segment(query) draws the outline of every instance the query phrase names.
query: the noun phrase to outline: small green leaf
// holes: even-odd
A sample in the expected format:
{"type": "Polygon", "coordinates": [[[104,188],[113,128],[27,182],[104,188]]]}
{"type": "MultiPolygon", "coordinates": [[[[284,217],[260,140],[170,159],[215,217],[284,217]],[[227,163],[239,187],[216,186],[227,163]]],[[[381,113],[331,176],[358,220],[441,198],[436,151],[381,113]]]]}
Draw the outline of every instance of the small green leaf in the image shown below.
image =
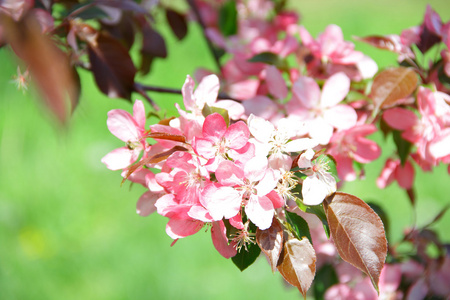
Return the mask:
{"type": "Polygon", "coordinates": [[[397,130],[393,130],[393,138],[396,145],[398,154],[400,158],[402,166],[404,166],[410,153],[413,144],[405,140],[401,137],[401,132],[397,130]]]}
{"type": "Polygon", "coordinates": [[[312,245],[312,241],[308,224],[302,217],[294,213],[287,211],[285,211],[286,219],[287,221],[291,226],[294,231],[295,232],[293,232],[297,239],[301,240],[303,236],[304,237],[307,237],[312,245]]]}
{"type": "Polygon", "coordinates": [[[226,109],[212,106],[205,104],[205,105],[202,110],[202,114],[205,118],[209,115],[216,113],[220,114],[224,119],[228,127],[230,122],[229,117],[228,111],[226,109]]]}
{"type": "Polygon", "coordinates": [[[224,3],[219,12],[219,28],[222,33],[224,36],[228,36],[235,35],[237,32],[238,27],[237,22],[237,13],[236,2],[234,1],[228,1],[224,3]]]}
{"type": "Polygon", "coordinates": [[[324,209],[322,205],[318,205],[314,206],[307,206],[306,211],[307,213],[311,213],[316,215],[321,221],[327,237],[328,239],[330,236],[330,230],[329,226],[324,209]]]}
{"type": "Polygon", "coordinates": [[[248,60],[250,62],[259,62],[277,66],[278,65],[280,64],[280,59],[278,55],[274,53],[270,52],[264,52],[257,54],[248,60]]]}
{"type": "Polygon", "coordinates": [[[261,251],[261,250],[257,244],[248,243],[247,248],[248,252],[243,248],[239,251],[237,253],[232,259],[233,263],[242,271],[243,271],[253,263],[255,262],[259,255],[261,251]]]}

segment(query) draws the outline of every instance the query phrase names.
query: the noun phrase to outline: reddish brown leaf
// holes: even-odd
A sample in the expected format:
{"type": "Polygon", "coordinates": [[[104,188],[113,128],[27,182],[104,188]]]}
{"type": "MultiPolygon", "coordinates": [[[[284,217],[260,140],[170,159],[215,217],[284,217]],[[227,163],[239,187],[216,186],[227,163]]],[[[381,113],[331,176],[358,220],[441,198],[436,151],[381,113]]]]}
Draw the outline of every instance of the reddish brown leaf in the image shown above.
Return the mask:
{"type": "Polygon", "coordinates": [[[164,39],[157,31],[153,29],[145,18],[141,17],[136,19],[140,26],[142,31],[142,37],[143,39],[141,51],[141,56],[142,60],[141,62],[140,71],[144,74],[148,74],[152,62],[155,57],[166,58],[167,56],[167,50],[166,45],[164,39]]]}
{"type": "Polygon", "coordinates": [[[277,267],[280,273],[287,282],[297,287],[304,297],[306,297],[306,293],[314,279],[316,266],[315,267],[316,257],[315,252],[311,244],[307,238],[303,237],[301,241],[295,238],[290,237],[284,244],[283,250],[280,257],[277,267]]]}
{"type": "Polygon", "coordinates": [[[418,83],[417,74],[412,69],[403,67],[399,67],[395,68],[389,68],[379,73],[374,79],[370,96],[378,108],[385,108],[395,106],[400,101],[411,94],[415,89],[418,83]]]}
{"type": "Polygon", "coordinates": [[[88,44],[88,49],[89,59],[91,63],[91,70],[93,73],[97,85],[101,91],[110,97],[115,98],[119,97],[126,99],[130,99],[131,93],[134,89],[134,79],[136,72],[135,68],[127,49],[123,45],[122,43],[108,34],[100,32],[97,32],[94,37],[90,36],[86,41],[88,44]]]}
{"type": "Polygon", "coordinates": [[[186,141],[186,140],[185,136],[181,135],[177,135],[168,133],[160,132],[152,132],[142,137],[144,138],[148,138],[159,139],[168,140],[185,143],[186,141]]]}
{"type": "Polygon", "coordinates": [[[383,268],[387,253],[387,243],[383,223],[377,214],[363,201],[355,196],[337,191],[335,194],[327,198],[323,203],[330,229],[331,235],[334,241],[339,254],[344,260],[350,263],[364,272],[370,277],[373,285],[378,291],[378,283],[381,270],[383,268]]]}
{"type": "Polygon", "coordinates": [[[187,32],[187,24],[185,16],[172,9],[166,8],[166,18],[173,32],[178,39],[179,40],[181,40],[186,36],[187,32]]]}
{"type": "Polygon", "coordinates": [[[143,166],[147,164],[152,164],[160,162],[166,159],[172,154],[178,151],[189,151],[185,148],[180,146],[176,146],[164,152],[159,153],[151,157],[146,158],[141,160],[137,163],[133,165],[129,168],[127,173],[122,181],[122,185],[130,175],[138,169],[143,166]]]}
{"type": "Polygon", "coordinates": [[[356,40],[364,42],[369,44],[380,49],[388,50],[390,51],[394,51],[395,49],[395,43],[392,39],[388,37],[382,36],[372,35],[374,36],[359,37],[355,37],[356,40]]]}
{"type": "Polygon", "coordinates": [[[41,28],[33,14],[28,14],[16,23],[11,17],[3,16],[2,23],[7,41],[11,46],[19,58],[20,58],[27,64],[33,79],[37,84],[45,104],[53,113],[61,123],[66,123],[68,118],[78,102],[79,92],[79,87],[78,76],[70,64],[68,56],[59,49],[48,37],[41,34],[41,28]]]}
{"type": "Polygon", "coordinates": [[[109,7],[118,8],[125,11],[132,11],[137,13],[146,14],[148,13],[144,8],[137,3],[132,0],[95,0],[94,3],[98,5],[109,6],[109,7]]]}
{"type": "Polygon", "coordinates": [[[266,256],[268,260],[273,272],[275,272],[277,265],[283,246],[283,227],[276,218],[273,218],[271,227],[265,230],[261,230],[257,229],[256,234],[256,241],[260,248],[266,256]]]}

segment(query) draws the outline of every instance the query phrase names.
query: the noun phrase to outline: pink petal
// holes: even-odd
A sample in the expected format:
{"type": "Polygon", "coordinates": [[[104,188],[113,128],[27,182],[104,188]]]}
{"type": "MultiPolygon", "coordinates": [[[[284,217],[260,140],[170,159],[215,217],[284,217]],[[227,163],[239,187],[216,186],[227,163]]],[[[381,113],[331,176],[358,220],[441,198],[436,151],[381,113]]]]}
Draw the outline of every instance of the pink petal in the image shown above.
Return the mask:
{"type": "Polygon", "coordinates": [[[278,107],[273,100],[265,96],[259,95],[242,103],[244,107],[247,115],[253,114],[262,118],[268,120],[278,112],[278,107]]]}
{"type": "Polygon", "coordinates": [[[332,107],[336,105],[342,101],[347,95],[349,91],[350,85],[350,80],[344,73],[340,72],[335,74],[327,79],[322,89],[322,92],[320,100],[320,106],[324,108],[327,107],[332,107]]]}
{"type": "Polygon", "coordinates": [[[233,120],[239,120],[245,112],[245,108],[242,104],[232,100],[221,100],[216,102],[215,102],[213,106],[216,107],[222,108],[227,110],[230,118],[233,120]]]}
{"type": "Polygon", "coordinates": [[[189,210],[187,213],[189,217],[207,223],[205,222],[209,222],[213,221],[213,219],[210,214],[209,211],[202,206],[200,205],[193,205],[189,210]]]}
{"type": "Polygon", "coordinates": [[[213,141],[220,141],[220,140],[224,135],[227,129],[227,127],[226,123],[224,119],[221,115],[217,113],[213,113],[213,114],[207,116],[204,122],[202,131],[203,137],[211,139],[213,141]]]}
{"type": "Polygon", "coordinates": [[[195,100],[193,97],[193,95],[195,84],[194,80],[193,80],[188,74],[184,84],[182,88],[183,102],[186,109],[186,110],[190,111],[194,111],[196,109],[196,105],[195,100]]]}
{"type": "Polygon", "coordinates": [[[244,122],[240,121],[231,125],[230,125],[225,134],[224,137],[226,139],[228,147],[234,149],[239,149],[243,147],[247,144],[250,134],[249,128],[247,126],[244,122]]]}
{"type": "Polygon", "coordinates": [[[261,117],[251,114],[248,119],[247,122],[249,130],[255,139],[257,139],[259,142],[266,143],[269,141],[273,134],[275,130],[275,128],[272,123],[266,120],[261,117]]]}
{"type": "Polygon", "coordinates": [[[440,136],[433,140],[429,145],[429,151],[433,158],[438,159],[442,158],[446,156],[450,155],[450,128],[446,128],[448,129],[441,131],[440,136]]]}
{"type": "Polygon", "coordinates": [[[140,134],[135,120],[128,112],[119,109],[115,109],[108,112],[107,126],[113,135],[125,142],[132,141],[138,141],[140,134]]]}
{"type": "Polygon", "coordinates": [[[179,219],[173,218],[171,219],[170,219],[166,226],[166,233],[173,239],[183,238],[192,235],[196,233],[203,227],[204,223],[200,221],[193,219],[179,219]]]}
{"type": "Polygon", "coordinates": [[[266,81],[270,94],[274,96],[277,99],[282,99],[286,98],[288,92],[287,88],[286,83],[281,73],[276,67],[272,65],[268,65],[265,70],[266,72],[266,81]]]}
{"type": "Polygon", "coordinates": [[[338,105],[328,109],[324,111],[324,119],[330,124],[334,127],[340,130],[348,129],[356,125],[357,119],[357,115],[355,110],[351,106],[347,105],[338,105]]]}
{"type": "Polygon", "coordinates": [[[129,149],[126,147],[122,147],[114,150],[110,152],[105,156],[100,161],[106,165],[108,169],[113,170],[118,170],[126,168],[132,164],[138,158],[139,152],[133,151],[129,149]]]}
{"type": "Polygon", "coordinates": [[[264,156],[256,156],[248,161],[245,165],[244,168],[244,172],[245,178],[246,178],[251,182],[255,182],[260,180],[265,174],[268,164],[268,159],[264,156]]]}
{"type": "Polygon", "coordinates": [[[317,141],[309,138],[299,138],[301,139],[296,139],[291,141],[286,144],[285,149],[288,152],[298,152],[316,147],[319,143],[317,141]]]}
{"type": "Polygon", "coordinates": [[[244,229],[244,226],[241,215],[239,212],[237,215],[229,219],[230,225],[238,229],[244,229]]]}
{"type": "Polygon", "coordinates": [[[417,116],[411,111],[407,109],[397,107],[393,108],[384,111],[383,116],[383,120],[391,127],[398,130],[405,130],[410,128],[417,124],[418,120],[417,116]]]}
{"type": "Polygon", "coordinates": [[[333,126],[328,123],[322,118],[320,117],[315,119],[308,123],[309,133],[310,137],[317,141],[321,144],[324,145],[328,144],[333,134],[333,126]]]}
{"type": "Polygon", "coordinates": [[[228,240],[226,232],[226,228],[223,222],[222,221],[218,222],[212,222],[211,235],[214,246],[219,253],[224,257],[227,258],[227,259],[236,255],[237,251],[234,246],[235,245],[229,244],[228,245],[228,240]]]}
{"type": "Polygon", "coordinates": [[[194,137],[192,144],[192,146],[196,153],[201,156],[207,159],[210,159],[215,157],[217,149],[213,147],[214,143],[210,140],[209,139],[201,138],[194,137]]]}
{"type": "Polygon", "coordinates": [[[136,100],[133,107],[133,115],[136,122],[138,126],[141,130],[144,130],[145,128],[146,116],[145,112],[145,108],[143,102],[139,100],[136,100]]]}
{"type": "Polygon", "coordinates": [[[220,86],[218,76],[213,74],[207,76],[202,79],[194,93],[196,102],[199,107],[203,107],[205,103],[211,105],[216,102],[220,86]]]}
{"type": "Polygon", "coordinates": [[[397,291],[398,288],[400,284],[402,276],[402,272],[401,267],[399,264],[395,264],[389,265],[390,264],[385,264],[381,272],[379,280],[379,285],[380,293],[391,293],[397,291]]]}
{"type": "Polygon", "coordinates": [[[340,156],[333,156],[336,160],[336,166],[339,178],[345,181],[352,181],[356,179],[356,175],[355,171],[353,167],[353,161],[350,157],[346,156],[338,155],[340,156]]]}
{"type": "Polygon", "coordinates": [[[395,178],[394,176],[394,172],[397,167],[397,165],[400,163],[388,158],[387,160],[380,175],[379,176],[376,181],[378,187],[382,189],[383,189],[392,183],[395,178]]]}
{"type": "Polygon", "coordinates": [[[240,193],[231,187],[225,186],[221,186],[218,184],[210,184],[204,188],[204,189],[200,200],[202,204],[209,212],[212,218],[217,221],[223,218],[227,219],[231,218],[235,216],[239,213],[242,201],[242,197],[240,193]]]}
{"type": "Polygon", "coordinates": [[[270,169],[266,169],[264,176],[255,187],[257,191],[258,196],[264,196],[266,195],[273,190],[276,186],[278,181],[278,177],[274,171],[274,170],[270,169]]]}
{"type": "Polygon", "coordinates": [[[352,291],[350,287],[346,284],[342,283],[340,283],[332,286],[328,288],[324,296],[324,300],[340,300],[351,299],[350,296],[352,295],[352,291]]]}
{"type": "Polygon", "coordinates": [[[409,189],[412,187],[414,179],[414,169],[412,165],[409,161],[406,161],[405,165],[403,167],[400,163],[397,167],[395,171],[395,177],[400,187],[401,187],[405,189],[409,189]]]}
{"type": "Polygon", "coordinates": [[[304,180],[302,188],[303,203],[307,205],[317,205],[322,203],[325,198],[333,192],[332,190],[336,191],[336,186],[332,187],[327,183],[333,178],[329,173],[325,180],[315,175],[309,176],[304,180]]]}
{"type": "Polygon", "coordinates": [[[278,194],[275,190],[272,190],[271,192],[266,195],[270,200],[272,202],[273,206],[275,209],[283,207],[285,204],[285,199],[278,194]]]}
{"type": "Polygon", "coordinates": [[[245,208],[245,211],[249,219],[261,230],[267,229],[271,226],[273,217],[274,211],[273,205],[269,198],[265,196],[261,197],[255,196],[257,195],[252,195],[249,200],[245,208]]]}
{"type": "Polygon", "coordinates": [[[378,158],[381,154],[381,148],[374,142],[370,140],[363,138],[359,138],[355,140],[356,151],[353,154],[355,161],[362,163],[368,163],[378,158]]]}
{"type": "Polygon", "coordinates": [[[305,108],[310,109],[314,108],[319,105],[320,95],[320,89],[318,85],[314,79],[309,77],[299,77],[292,87],[292,91],[294,95],[300,102],[305,108]]]}
{"type": "Polygon", "coordinates": [[[227,160],[220,163],[215,173],[217,179],[221,185],[229,186],[233,186],[237,185],[239,186],[244,185],[244,172],[242,169],[232,162],[228,160],[227,160]]]}
{"type": "Polygon", "coordinates": [[[325,30],[318,38],[318,42],[319,42],[321,47],[322,55],[327,56],[329,56],[333,54],[336,50],[338,46],[342,44],[343,40],[343,34],[341,28],[336,25],[332,24],[327,26],[325,30]]]}
{"type": "Polygon", "coordinates": [[[149,191],[147,191],[140,197],[136,205],[137,210],[137,214],[141,216],[147,216],[151,214],[157,210],[155,206],[156,201],[162,196],[160,193],[156,193],[149,191]]]}

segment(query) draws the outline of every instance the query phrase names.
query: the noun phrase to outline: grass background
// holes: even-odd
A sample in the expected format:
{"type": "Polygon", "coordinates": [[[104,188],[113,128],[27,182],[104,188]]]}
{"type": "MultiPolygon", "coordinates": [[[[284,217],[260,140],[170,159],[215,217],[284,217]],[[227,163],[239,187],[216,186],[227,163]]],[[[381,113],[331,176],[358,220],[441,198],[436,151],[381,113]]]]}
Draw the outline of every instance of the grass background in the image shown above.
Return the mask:
{"type": "MultiPolygon", "coordinates": [[[[166,219],[157,215],[143,218],[135,214],[135,203],[144,190],[138,186],[129,189],[127,185],[120,187],[120,173],[107,170],[100,160],[108,151],[121,146],[121,142],[110,134],[106,126],[106,115],[109,110],[119,108],[131,111],[131,105],[123,100],[110,99],[99,93],[90,74],[82,72],[82,98],[67,130],[58,128],[32,91],[24,95],[9,82],[16,69],[17,61],[6,48],[0,50],[0,299],[229,299],[272,299],[277,296],[286,299],[297,299],[301,297],[296,289],[288,287],[283,283],[279,274],[272,274],[267,263],[261,258],[247,270],[241,273],[231,262],[223,258],[214,250],[209,233],[202,232],[178,242],[173,248],[169,246],[172,241],[164,232],[166,219]]],[[[418,0],[374,1],[299,0],[290,2],[302,13],[302,23],[315,36],[331,23],[340,25],[346,37],[396,33],[421,22],[427,2],[418,0]]],[[[170,59],[156,62],[152,74],[142,80],[151,84],[180,88],[187,74],[192,74],[198,66],[214,67],[197,27],[190,26],[189,38],[180,43],[167,33],[170,59]]],[[[384,190],[378,190],[374,182],[386,157],[390,155],[392,148],[383,144],[383,156],[368,168],[366,180],[345,185],[343,189],[365,200],[374,200],[386,210],[391,222],[393,240],[400,238],[402,228],[414,222],[414,213],[404,193],[395,184],[384,190]]],[[[449,178],[445,167],[439,167],[433,173],[417,174],[416,181],[418,199],[416,216],[419,225],[428,222],[449,200],[449,178]]],[[[383,67],[396,62],[394,55],[356,43],[358,49],[370,55],[383,67]]],[[[182,98],[178,96],[152,94],[153,98],[171,113],[175,112],[173,104],[182,98]]],[[[429,1],[445,21],[450,20],[450,4],[447,0],[429,1]]],[[[436,227],[444,241],[450,242],[450,216],[446,215],[436,227]]]]}

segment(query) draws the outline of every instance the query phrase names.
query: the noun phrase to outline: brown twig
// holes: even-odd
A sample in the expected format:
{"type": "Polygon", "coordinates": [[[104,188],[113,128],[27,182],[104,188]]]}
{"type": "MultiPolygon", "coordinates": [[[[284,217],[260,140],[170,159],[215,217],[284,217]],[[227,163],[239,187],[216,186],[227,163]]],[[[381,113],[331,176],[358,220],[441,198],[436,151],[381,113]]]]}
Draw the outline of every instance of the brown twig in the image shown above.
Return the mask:
{"type": "Polygon", "coordinates": [[[208,47],[214,58],[215,63],[218,70],[221,74],[222,67],[221,66],[220,59],[212,43],[208,37],[206,33],[206,26],[202,18],[199,10],[195,2],[195,0],[186,0],[193,11],[196,17],[198,22],[202,29],[203,35],[207,43],[208,47]]]}

